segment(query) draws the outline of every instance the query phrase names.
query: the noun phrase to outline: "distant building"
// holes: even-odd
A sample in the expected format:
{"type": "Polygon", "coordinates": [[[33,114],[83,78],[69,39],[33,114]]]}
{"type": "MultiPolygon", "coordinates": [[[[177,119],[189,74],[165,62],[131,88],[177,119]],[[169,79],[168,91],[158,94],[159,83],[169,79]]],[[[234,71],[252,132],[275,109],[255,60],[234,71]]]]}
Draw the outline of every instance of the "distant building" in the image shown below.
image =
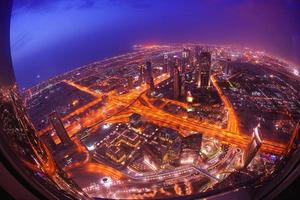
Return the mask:
{"type": "Polygon", "coordinates": [[[160,169],[161,165],[162,165],[162,161],[160,153],[151,145],[147,144],[146,143],[143,147],[144,163],[153,170],[155,171],[159,169],[160,169]]]}
{"type": "Polygon", "coordinates": [[[72,142],[62,122],[57,112],[54,112],[49,115],[49,117],[50,121],[57,135],[60,139],[62,143],[62,144],[67,145],[72,143],[72,142]]]}
{"type": "Polygon", "coordinates": [[[231,59],[229,59],[224,63],[224,67],[223,70],[225,75],[229,76],[230,74],[230,70],[231,72],[230,67],[230,65],[231,59]]]}
{"type": "Polygon", "coordinates": [[[147,61],[146,64],[146,70],[147,74],[146,72],[147,79],[147,83],[149,84],[151,92],[153,92],[155,88],[154,83],[153,76],[153,72],[152,65],[150,61],[147,61]]]}
{"type": "Polygon", "coordinates": [[[127,83],[128,85],[127,86],[129,90],[133,88],[133,84],[134,78],[131,76],[129,76],[125,79],[127,79],[127,83]]]}
{"type": "Polygon", "coordinates": [[[176,139],[175,140],[171,145],[164,156],[163,161],[165,163],[175,162],[180,158],[181,148],[182,141],[180,137],[176,137],[178,138],[176,139]]]}
{"type": "Polygon", "coordinates": [[[198,87],[207,88],[209,85],[210,78],[211,62],[211,53],[209,52],[201,52],[197,57],[197,70],[197,85],[198,87]]]}
{"type": "Polygon", "coordinates": [[[168,72],[168,68],[169,62],[168,54],[164,54],[163,65],[163,73],[167,73],[168,72]]]}
{"type": "Polygon", "coordinates": [[[43,135],[42,134],[41,139],[51,151],[52,152],[53,152],[57,149],[57,145],[54,141],[52,137],[49,133],[47,133],[43,135]]]}
{"type": "Polygon", "coordinates": [[[192,105],[194,99],[191,93],[191,91],[188,91],[186,96],[186,100],[188,104],[187,112],[188,111],[189,112],[194,111],[194,109],[192,105]]]}
{"type": "Polygon", "coordinates": [[[260,126],[259,124],[258,126],[254,128],[252,136],[251,141],[244,152],[243,157],[243,167],[246,168],[250,163],[255,156],[258,151],[260,148],[262,142],[260,137],[259,134],[258,129],[260,126]]]}
{"type": "Polygon", "coordinates": [[[181,85],[180,91],[180,95],[181,97],[185,97],[186,95],[186,89],[185,91],[186,85],[185,87],[186,83],[185,80],[185,76],[181,76],[180,79],[180,84],[181,82],[180,87],[181,85]]]}
{"type": "Polygon", "coordinates": [[[200,54],[201,50],[201,47],[200,46],[196,46],[195,48],[194,57],[197,59],[200,54]]]}
{"type": "Polygon", "coordinates": [[[172,144],[179,136],[178,137],[178,132],[173,129],[169,128],[164,128],[166,127],[162,128],[161,127],[160,133],[159,131],[158,138],[159,138],[161,142],[166,142],[170,144],[172,144]]]}
{"type": "Polygon", "coordinates": [[[181,60],[178,56],[174,56],[174,63],[175,61],[174,65],[175,63],[174,67],[178,69],[180,74],[182,73],[182,64],[181,60]]]}
{"type": "Polygon", "coordinates": [[[181,83],[181,77],[179,71],[177,67],[175,67],[174,72],[173,79],[174,77],[173,88],[173,95],[174,99],[179,99],[179,98],[181,94],[181,88],[182,90],[181,86],[182,88],[181,83]]]}
{"type": "Polygon", "coordinates": [[[186,48],[184,48],[182,52],[182,73],[185,74],[186,70],[185,70],[187,65],[191,64],[190,63],[191,57],[191,50],[186,48]]]}
{"type": "Polygon", "coordinates": [[[199,153],[199,152],[201,148],[202,141],[202,137],[203,137],[201,133],[195,133],[193,134],[192,134],[183,138],[182,141],[182,148],[185,149],[189,149],[198,153],[199,153]]]}
{"type": "Polygon", "coordinates": [[[183,60],[189,61],[188,60],[190,59],[191,55],[191,50],[187,48],[184,48],[182,52],[182,56],[183,60]]]}
{"type": "Polygon", "coordinates": [[[199,151],[201,150],[202,138],[202,134],[198,133],[194,133],[196,134],[193,134],[183,138],[182,141],[181,162],[180,160],[181,165],[182,164],[193,164],[198,159],[199,155],[199,151]]]}
{"type": "Polygon", "coordinates": [[[141,115],[137,113],[133,113],[133,114],[129,116],[129,122],[131,125],[132,126],[136,128],[140,127],[142,124],[142,117],[141,115]]]}
{"type": "Polygon", "coordinates": [[[168,64],[168,73],[169,73],[171,78],[173,78],[174,74],[174,70],[176,67],[175,60],[173,59],[169,59],[168,64]]]}
{"type": "Polygon", "coordinates": [[[144,65],[140,65],[139,68],[140,75],[139,76],[139,80],[142,84],[145,80],[145,66],[144,65]]]}

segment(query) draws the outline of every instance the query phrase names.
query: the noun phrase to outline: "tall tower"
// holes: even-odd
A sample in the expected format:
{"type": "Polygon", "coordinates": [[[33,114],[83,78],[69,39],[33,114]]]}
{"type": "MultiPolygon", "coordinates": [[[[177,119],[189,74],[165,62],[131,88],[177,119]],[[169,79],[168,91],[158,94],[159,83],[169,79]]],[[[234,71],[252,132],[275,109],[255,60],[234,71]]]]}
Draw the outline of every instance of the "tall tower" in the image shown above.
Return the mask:
{"type": "Polygon", "coordinates": [[[168,71],[168,65],[169,63],[168,54],[164,54],[163,65],[163,73],[167,73],[168,71]]]}
{"type": "Polygon", "coordinates": [[[153,77],[153,73],[152,66],[150,61],[147,61],[146,64],[147,80],[148,85],[149,84],[151,92],[153,92],[155,88],[154,83],[153,77]]]}
{"type": "Polygon", "coordinates": [[[185,77],[183,74],[180,78],[180,87],[181,85],[180,92],[180,96],[182,97],[186,96],[185,83],[186,85],[185,81],[185,77]]]}
{"type": "Polygon", "coordinates": [[[198,60],[197,78],[197,85],[198,87],[207,88],[209,85],[210,76],[211,64],[211,53],[209,52],[201,52],[199,55],[197,60],[198,60]]]}
{"type": "Polygon", "coordinates": [[[184,48],[182,52],[182,73],[185,74],[185,71],[187,70],[185,70],[188,64],[190,64],[190,53],[191,55],[190,49],[188,49],[184,48]]]}
{"type": "Polygon", "coordinates": [[[145,80],[145,69],[144,65],[140,65],[139,68],[140,75],[139,76],[139,80],[142,84],[145,80]]]}
{"type": "Polygon", "coordinates": [[[170,75],[170,77],[173,77],[174,75],[174,70],[176,66],[175,61],[172,59],[171,58],[168,62],[168,71],[170,75]]]}
{"type": "Polygon", "coordinates": [[[72,142],[62,122],[57,112],[52,112],[49,116],[50,121],[52,125],[55,130],[57,135],[60,139],[62,143],[62,144],[66,145],[71,143],[72,142]]]}
{"type": "Polygon", "coordinates": [[[173,87],[173,91],[174,99],[179,99],[181,92],[181,79],[180,74],[177,66],[176,68],[175,66],[174,70],[173,74],[174,73],[173,77],[174,77],[173,87]]]}
{"type": "Polygon", "coordinates": [[[262,141],[259,135],[258,129],[260,126],[260,124],[259,124],[253,129],[253,133],[252,136],[251,141],[247,147],[243,155],[243,167],[246,168],[250,163],[255,156],[259,149],[261,145],[262,141]]]}
{"type": "Polygon", "coordinates": [[[201,49],[200,46],[196,46],[195,48],[195,52],[194,55],[197,60],[200,53],[201,49]]]}
{"type": "Polygon", "coordinates": [[[128,86],[127,87],[129,90],[133,88],[133,84],[134,78],[131,76],[129,76],[125,79],[127,79],[128,86]]]}
{"type": "Polygon", "coordinates": [[[224,74],[228,76],[230,75],[230,65],[231,59],[227,59],[227,60],[224,65],[224,74]]]}

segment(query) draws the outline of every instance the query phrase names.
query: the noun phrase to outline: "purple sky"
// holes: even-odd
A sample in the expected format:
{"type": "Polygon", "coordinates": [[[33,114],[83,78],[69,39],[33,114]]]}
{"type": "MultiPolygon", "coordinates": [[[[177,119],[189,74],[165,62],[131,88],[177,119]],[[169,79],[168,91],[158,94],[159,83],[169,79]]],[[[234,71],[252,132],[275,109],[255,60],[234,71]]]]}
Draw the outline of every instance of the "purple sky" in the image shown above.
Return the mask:
{"type": "Polygon", "coordinates": [[[273,1],[259,0],[229,0],[225,1],[217,0],[125,0],[62,0],[58,1],[52,0],[15,0],[11,25],[11,45],[13,62],[18,82],[23,87],[28,87],[61,73],[97,60],[130,51],[133,44],[142,43],[163,43],[186,42],[197,42],[213,44],[230,44],[250,47],[260,49],[280,56],[296,63],[300,64],[300,1],[284,0],[273,1]]]}

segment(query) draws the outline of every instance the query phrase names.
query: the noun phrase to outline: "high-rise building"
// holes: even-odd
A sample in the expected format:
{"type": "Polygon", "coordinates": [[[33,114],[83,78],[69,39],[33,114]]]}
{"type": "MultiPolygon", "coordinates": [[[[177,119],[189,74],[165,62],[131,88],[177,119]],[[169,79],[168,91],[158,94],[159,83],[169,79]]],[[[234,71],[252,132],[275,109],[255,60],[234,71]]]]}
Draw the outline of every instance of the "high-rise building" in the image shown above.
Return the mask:
{"type": "Polygon", "coordinates": [[[130,125],[136,128],[140,127],[143,123],[142,118],[142,116],[141,115],[137,113],[133,113],[133,114],[129,116],[129,121],[130,125]]]}
{"type": "Polygon", "coordinates": [[[182,79],[180,81],[181,85],[180,83],[181,86],[180,91],[180,96],[183,97],[186,95],[185,84],[186,84],[185,81],[185,76],[183,75],[179,78],[182,79]]]}
{"type": "Polygon", "coordinates": [[[195,48],[194,57],[197,59],[200,54],[201,50],[200,46],[196,46],[195,48]]]}
{"type": "Polygon", "coordinates": [[[182,141],[181,162],[180,160],[181,165],[182,164],[191,164],[197,161],[198,157],[199,157],[199,153],[201,149],[202,139],[202,134],[198,133],[195,133],[193,134],[183,138],[182,141]]]}
{"type": "Polygon", "coordinates": [[[49,116],[50,121],[57,135],[60,139],[62,143],[62,144],[66,145],[71,143],[72,142],[62,122],[57,112],[52,112],[49,116]]]}
{"type": "Polygon", "coordinates": [[[174,72],[173,79],[174,77],[173,88],[173,93],[174,99],[179,99],[181,92],[181,79],[180,74],[177,66],[176,68],[175,66],[174,70],[173,74],[174,72]]]}
{"type": "Polygon", "coordinates": [[[170,75],[170,77],[173,77],[174,73],[174,70],[176,66],[174,59],[169,59],[168,64],[168,71],[170,75]]]}
{"type": "Polygon", "coordinates": [[[191,93],[191,91],[188,91],[186,97],[187,105],[188,103],[187,111],[190,112],[194,111],[194,107],[192,105],[194,99],[191,93]]]}
{"type": "Polygon", "coordinates": [[[176,66],[181,74],[182,71],[182,65],[181,60],[178,56],[174,56],[175,68],[176,66]]]}
{"type": "Polygon", "coordinates": [[[246,168],[250,163],[253,159],[258,151],[261,145],[262,141],[259,135],[258,129],[260,126],[260,124],[258,124],[258,126],[254,128],[252,136],[251,141],[244,152],[243,157],[243,167],[246,168]]]}
{"type": "Polygon", "coordinates": [[[131,76],[129,76],[126,78],[127,80],[128,85],[127,86],[129,90],[133,88],[133,84],[134,78],[131,76]]]}
{"type": "Polygon", "coordinates": [[[145,80],[145,66],[144,65],[140,65],[139,67],[140,77],[139,75],[139,80],[142,84],[145,80]]]}
{"type": "Polygon", "coordinates": [[[56,149],[57,145],[54,141],[50,134],[48,133],[47,133],[43,135],[42,134],[41,139],[51,151],[52,152],[54,152],[56,149]]]}
{"type": "Polygon", "coordinates": [[[224,74],[228,76],[230,75],[230,65],[231,59],[229,59],[225,62],[224,67],[224,74]]]}
{"type": "Polygon", "coordinates": [[[210,78],[211,62],[211,53],[209,52],[202,52],[198,55],[197,60],[198,65],[197,68],[197,85],[198,87],[207,88],[209,85],[210,78]]]}
{"type": "Polygon", "coordinates": [[[158,150],[151,145],[147,144],[146,143],[143,147],[144,163],[153,170],[155,171],[161,168],[162,162],[161,153],[157,151],[158,150]]]}
{"type": "Polygon", "coordinates": [[[151,92],[153,92],[155,88],[154,83],[153,76],[153,72],[152,65],[150,61],[147,61],[146,64],[146,73],[147,71],[146,75],[147,83],[149,84],[151,92]]]}
{"type": "Polygon", "coordinates": [[[191,64],[190,63],[191,52],[190,49],[184,48],[184,50],[182,52],[182,73],[185,74],[187,65],[191,64]]]}
{"type": "Polygon", "coordinates": [[[185,48],[184,48],[182,52],[182,57],[183,61],[184,59],[188,59],[190,56],[190,50],[185,48]]]}
{"type": "Polygon", "coordinates": [[[175,140],[170,146],[163,158],[163,162],[166,163],[177,161],[180,157],[181,149],[181,145],[182,141],[180,137],[176,138],[175,140]]]}
{"type": "Polygon", "coordinates": [[[187,136],[182,139],[182,145],[183,145],[182,149],[188,149],[195,152],[195,153],[199,154],[199,152],[201,148],[202,141],[203,135],[200,133],[197,132],[192,134],[188,136],[187,136]]]}
{"type": "Polygon", "coordinates": [[[168,67],[169,61],[168,54],[164,54],[163,67],[163,73],[167,73],[168,71],[168,67]]]}

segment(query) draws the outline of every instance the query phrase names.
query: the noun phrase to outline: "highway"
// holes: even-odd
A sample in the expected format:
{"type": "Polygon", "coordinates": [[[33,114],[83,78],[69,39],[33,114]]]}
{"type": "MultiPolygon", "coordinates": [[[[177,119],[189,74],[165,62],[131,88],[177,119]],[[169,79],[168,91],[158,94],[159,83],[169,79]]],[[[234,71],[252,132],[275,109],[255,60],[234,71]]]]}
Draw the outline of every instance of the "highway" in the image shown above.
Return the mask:
{"type": "MultiPolygon", "coordinates": [[[[130,111],[141,114],[144,118],[158,125],[172,128],[179,131],[182,134],[188,131],[193,131],[202,133],[208,136],[214,137],[225,143],[236,145],[244,149],[249,144],[251,137],[245,134],[239,132],[238,125],[238,119],[230,102],[223,94],[221,89],[217,83],[213,75],[211,79],[214,86],[217,90],[226,108],[229,112],[228,123],[228,127],[224,129],[220,128],[216,125],[205,122],[200,122],[195,119],[186,118],[168,113],[159,108],[153,106],[144,94],[148,87],[145,83],[138,88],[132,89],[129,93],[120,95],[113,91],[107,94],[108,96],[108,103],[103,108],[96,111],[87,112],[89,113],[80,119],[80,126],[78,126],[79,122],[73,123],[67,127],[68,133],[72,136],[82,127],[90,127],[106,120],[114,120],[114,118],[118,118],[118,114],[122,114],[123,111],[128,113],[130,111]],[[140,101],[136,101],[140,98],[144,99],[147,105],[143,105],[140,101]]],[[[91,94],[97,98],[93,101],[71,113],[66,118],[85,111],[87,109],[100,101],[102,95],[94,92],[88,88],[70,81],[64,81],[68,84],[84,92],[91,94]]],[[[261,151],[280,155],[284,153],[286,145],[272,141],[264,140],[262,144],[261,151]]],[[[169,78],[165,73],[159,77],[155,78],[155,82],[156,84],[169,78]]],[[[41,130],[39,134],[44,134],[49,127],[45,130],[41,130]]],[[[119,120],[126,120],[124,118],[119,120]]]]}

